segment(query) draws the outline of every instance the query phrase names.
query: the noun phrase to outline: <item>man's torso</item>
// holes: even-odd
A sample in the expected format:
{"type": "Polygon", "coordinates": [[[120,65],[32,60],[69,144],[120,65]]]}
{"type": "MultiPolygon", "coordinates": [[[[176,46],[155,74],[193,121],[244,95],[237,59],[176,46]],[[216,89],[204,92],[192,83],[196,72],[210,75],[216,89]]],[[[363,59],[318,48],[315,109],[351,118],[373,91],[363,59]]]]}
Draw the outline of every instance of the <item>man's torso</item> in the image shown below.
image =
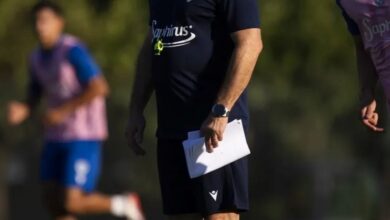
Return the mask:
{"type": "MultiPolygon", "coordinates": [[[[150,23],[153,34],[154,55],[152,61],[152,69],[156,90],[159,128],[156,136],[166,138],[184,138],[188,131],[200,128],[201,123],[205,120],[209,113],[227,73],[229,64],[234,47],[229,30],[224,19],[224,12],[221,8],[219,0],[150,0],[150,23]]],[[[241,118],[247,123],[248,115],[246,93],[245,91],[232,110],[231,118],[241,118]]]]}
{"type": "MultiPolygon", "coordinates": [[[[55,48],[50,51],[44,51],[38,47],[32,54],[30,62],[31,73],[33,78],[37,81],[42,89],[47,100],[47,104],[48,108],[55,108],[80,95],[86,87],[79,81],[75,67],[71,64],[68,58],[69,50],[74,47],[82,45],[77,39],[71,36],[65,35],[60,41],[55,48]]],[[[45,130],[45,139],[57,141],[82,140],[101,140],[106,138],[107,134],[105,111],[105,102],[103,97],[97,97],[90,103],[80,107],[69,115],[64,122],[58,125],[47,127],[45,130]]]]}
{"type": "Polygon", "coordinates": [[[390,99],[390,0],[340,0],[340,4],[347,14],[357,25],[361,36],[363,40],[365,48],[370,55],[377,71],[380,81],[383,86],[388,99],[390,99]]]}

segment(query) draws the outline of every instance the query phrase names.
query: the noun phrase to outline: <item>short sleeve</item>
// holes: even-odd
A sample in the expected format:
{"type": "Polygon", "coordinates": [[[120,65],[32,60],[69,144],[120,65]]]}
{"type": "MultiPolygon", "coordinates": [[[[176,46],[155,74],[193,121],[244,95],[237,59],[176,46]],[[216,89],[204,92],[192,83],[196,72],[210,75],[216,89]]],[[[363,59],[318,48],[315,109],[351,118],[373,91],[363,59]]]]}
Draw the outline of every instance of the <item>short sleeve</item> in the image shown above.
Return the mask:
{"type": "Polygon", "coordinates": [[[72,47],[69,51],[68,55],[68,59],[75,69],[79,81],[83,86],[87,85],[90,81],[101,73],[100,68],[84,46],[80,45],[79,45],[72,47]]]}
{"type": "Polygon", "coordinates": [[[347,14],[345,10],[342,6],[340,2],[340,0],[336,0],[336,1],[342,12],[343,17],[346,22],[349,32],[353,35],[360,35],[360,31],[358,26],[354,20],[347,14]]]}
{"type": "Polygon", "coordinates": [[[241,30],[252,28],[260,28],[260,21],[257,0],[219,0],[219,7],[223,15],[228,28],[229,32],[235,32],[241,30]]]}

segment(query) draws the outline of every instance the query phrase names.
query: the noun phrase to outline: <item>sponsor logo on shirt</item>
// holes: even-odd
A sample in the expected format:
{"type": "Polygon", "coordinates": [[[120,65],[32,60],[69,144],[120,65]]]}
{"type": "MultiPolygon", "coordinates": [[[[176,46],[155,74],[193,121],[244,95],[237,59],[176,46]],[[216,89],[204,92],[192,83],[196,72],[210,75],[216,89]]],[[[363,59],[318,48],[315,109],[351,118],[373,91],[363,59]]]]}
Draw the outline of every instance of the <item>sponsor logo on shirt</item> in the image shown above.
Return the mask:
{"type": "Polygon", "coordinates": [[[184,46],[189,44],[196,38],[196,34],[192,32],[193,26],[191,25],[184,26],[180,26],[168,25],[164,27],[158,27],[158,22],[155,20],[153,20],[152,23],[153,40],[155,43],[155,50],[157,50],[158,54],[156,55],[160,55],[164,48],[171,48],[184,46]]]}
{"type": "Polygon", "coordinates": [[[365,30],[364,35],[367,41],[371,42],[374,38],[376,36],[382,36],[387,33],[390,32],[390,20],[386,20],[382,22],[374,24],[370,24],[370,20],[368,19],[364,19],[363,21],[363,25],[365,30]]]}

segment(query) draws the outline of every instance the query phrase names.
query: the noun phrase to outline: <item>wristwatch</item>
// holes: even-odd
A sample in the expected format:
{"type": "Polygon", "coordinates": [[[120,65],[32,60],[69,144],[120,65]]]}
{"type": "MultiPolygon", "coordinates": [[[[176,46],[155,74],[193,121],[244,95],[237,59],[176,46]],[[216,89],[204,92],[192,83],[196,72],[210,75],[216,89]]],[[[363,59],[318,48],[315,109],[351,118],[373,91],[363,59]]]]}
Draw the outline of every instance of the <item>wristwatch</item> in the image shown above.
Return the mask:
{"type": "Polygon", "coordinates": [[[221,104],[216,104],[214,105],[213,106],[211,111],[212,115],[212,116],[217,117],[228,117],[230,112],[230,110],[223,105],[221,104]]]}

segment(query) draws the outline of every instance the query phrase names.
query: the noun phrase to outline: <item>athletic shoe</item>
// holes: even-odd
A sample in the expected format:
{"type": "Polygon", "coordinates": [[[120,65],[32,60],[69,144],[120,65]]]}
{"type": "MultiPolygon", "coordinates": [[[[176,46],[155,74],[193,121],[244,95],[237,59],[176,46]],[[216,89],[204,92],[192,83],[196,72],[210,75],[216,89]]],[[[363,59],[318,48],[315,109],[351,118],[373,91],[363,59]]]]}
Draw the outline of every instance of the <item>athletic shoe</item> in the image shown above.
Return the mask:
{"type": "Polygon", "coordinates": [[[139,195],[136,193],[132,193],[128,195],[128,201],[126,205],[125,215],[126,215],[127,220],[145,220],[145,218],[142,210],[141,201],[139,195]]]}

